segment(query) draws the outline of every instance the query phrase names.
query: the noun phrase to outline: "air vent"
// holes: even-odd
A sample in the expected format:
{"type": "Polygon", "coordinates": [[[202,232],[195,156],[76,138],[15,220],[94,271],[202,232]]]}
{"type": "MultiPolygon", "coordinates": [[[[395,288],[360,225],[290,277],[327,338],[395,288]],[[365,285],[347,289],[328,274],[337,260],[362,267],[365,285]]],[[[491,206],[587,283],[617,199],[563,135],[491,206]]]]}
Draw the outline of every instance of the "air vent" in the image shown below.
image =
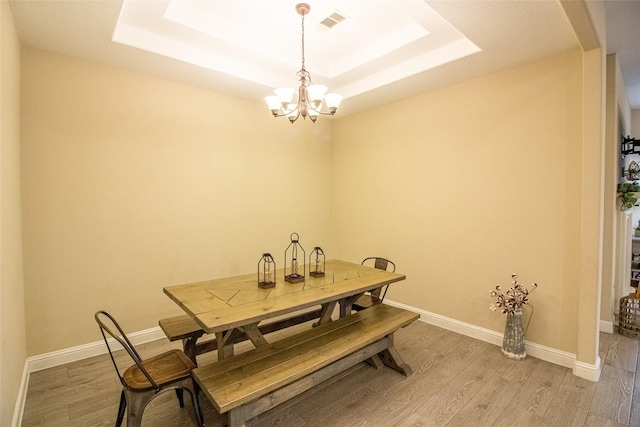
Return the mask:
{"type": "Polygon", "coordinates": [[[345,20],[347,18],[338,12],[336,11],[320,22],[321,25],[327,28],[332,28],[339,23],[345,20]]]}

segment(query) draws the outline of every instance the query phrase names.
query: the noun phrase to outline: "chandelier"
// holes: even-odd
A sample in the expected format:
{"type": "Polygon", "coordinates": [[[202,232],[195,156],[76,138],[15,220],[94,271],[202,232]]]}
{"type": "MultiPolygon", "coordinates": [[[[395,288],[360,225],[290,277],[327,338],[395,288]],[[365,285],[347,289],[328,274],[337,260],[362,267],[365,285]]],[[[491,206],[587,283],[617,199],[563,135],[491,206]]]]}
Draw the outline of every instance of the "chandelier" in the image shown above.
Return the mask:
{"type": "Polygon", "coordinates": [[[297,73],[300,83],[298,90],[298,96],[297,103],[292,102],[295,89],[291,88],[281,88],[274,90],[275,95],[264,97],[274,117],[279,117],[286,116],[292,124],[301,116],[305,119],[309,117],[314,124],[319,115],[334,115],[343,97],[336,93],[326,93],[328,87],[320,85],[313,85],[310,74],[305,68],[304,37],[304,16],[310,12],[310,5],[305,3],[296,4],[296,11],[302,18],[302,29],[301,33],[302,47],[302,64],[301,68],[297,73]],[[322,100],[329,111],[323,111],[322,100]]]}

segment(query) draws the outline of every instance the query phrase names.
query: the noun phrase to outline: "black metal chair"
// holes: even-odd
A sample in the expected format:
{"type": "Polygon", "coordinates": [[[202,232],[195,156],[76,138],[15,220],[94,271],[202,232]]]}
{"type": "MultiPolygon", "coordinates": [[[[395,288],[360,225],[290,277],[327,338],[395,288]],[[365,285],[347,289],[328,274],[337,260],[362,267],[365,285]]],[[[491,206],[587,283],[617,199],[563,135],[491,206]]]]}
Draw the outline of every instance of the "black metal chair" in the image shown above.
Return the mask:
{"type": "Polygon", "coordinates": [[[198,399],[198,387],[192,378],[191,371],[196,367],[182,350],[171,350],[143,360],[133,346],[115,319],[108,312],[98,310],[95,314],[95,319],[99,326],[109,352],[110,356],[123,388],[121,395],[116,423],[116,427],[121,426],[126,408],[127,414],[127,427],[140,427],[144,410],[148,403],[155,398],[158,394],[168,390],[175,390],[179,400],[180,407],[184,407],[183,390],[187,390],[190,394],[194,409],[198,426],[204,426],[201,410],[198,399]],[[120,370],[111,346],[115,344],[108,339],[107,335],[113,338],[119,345],[123,347],[135,363],[124,370],[120,370]]]}
{"type": "MultiPolygon", "coordinates": [[[[388,288],[388,284],[371,290],[360,297],[353,303],[352,308],[353,310],[360,311],[370,307],[374,305],[382,303],[386,294],[388,288]]],[[[394,263],[386,258],[378,257],[367,257],[362,261],[361,265],[370,265],[378,269],[394,272],[396,267],[394,263]]]]}

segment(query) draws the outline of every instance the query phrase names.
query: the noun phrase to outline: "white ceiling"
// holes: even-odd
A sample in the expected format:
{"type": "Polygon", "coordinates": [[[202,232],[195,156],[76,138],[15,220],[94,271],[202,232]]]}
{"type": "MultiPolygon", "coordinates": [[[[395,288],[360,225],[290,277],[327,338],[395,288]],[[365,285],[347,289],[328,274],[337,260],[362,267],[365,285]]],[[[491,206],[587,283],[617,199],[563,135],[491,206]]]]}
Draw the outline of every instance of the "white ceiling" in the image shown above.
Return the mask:
{"type": "MultiPolygon", "coordinates": [[[[305,64],[315,83],[323,84],[346,97],[337,114],[346,115],[473,78],[578,48],[578,42],[558,1],[498,0],[494,1],[352,0],[323,0],[311,4],[311,11],[305,18],[305,64]],[[335,11],[347,18],[329,30],[318,23],[335,11]]],[[[57,0],[9,0],[20,40],[24,45],[188,83],[260,102],[275,87],[297,85],[296,73],[301,65],[301,19],[295,10],[296,0],[124,0],[65,1],[57,0]]],[[[633,108],[640,108],[640,52],[637,47],[640,36],[640,1],[607,1],[609,50],[619,52],[622,71],[630,91],[630,101],[633,108]]]]}

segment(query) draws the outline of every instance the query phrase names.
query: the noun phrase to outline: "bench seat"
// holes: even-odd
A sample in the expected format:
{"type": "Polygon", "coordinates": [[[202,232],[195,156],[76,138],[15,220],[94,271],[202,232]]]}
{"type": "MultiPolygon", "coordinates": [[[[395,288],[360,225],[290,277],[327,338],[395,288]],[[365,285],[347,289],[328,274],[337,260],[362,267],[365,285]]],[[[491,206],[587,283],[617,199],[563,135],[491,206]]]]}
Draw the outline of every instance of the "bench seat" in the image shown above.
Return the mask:
{"type": "Polygon", "coordinates": [[[244,426],[247,420],[260,414],[367,359],[378,359],[374,366],[379,366],[381,362],[407,375],[411,373],[410,367],[404,363],[395,349],[393,341],[394,332],[418,319],[419,315],[396,307],[380,304],[370,308],[238,355],[196,368],[192,373],[201,388],[220,414],[229,413],[229,423],[231,427],[244,426]]]}
{"type": "Polygon", "coordinates": [[[174,341],[194,337],[198,338],[205,333],[195,320],[186,314],[168,318],[162,319],[158,322],[161,328],[170,341],[174,341]]]}

